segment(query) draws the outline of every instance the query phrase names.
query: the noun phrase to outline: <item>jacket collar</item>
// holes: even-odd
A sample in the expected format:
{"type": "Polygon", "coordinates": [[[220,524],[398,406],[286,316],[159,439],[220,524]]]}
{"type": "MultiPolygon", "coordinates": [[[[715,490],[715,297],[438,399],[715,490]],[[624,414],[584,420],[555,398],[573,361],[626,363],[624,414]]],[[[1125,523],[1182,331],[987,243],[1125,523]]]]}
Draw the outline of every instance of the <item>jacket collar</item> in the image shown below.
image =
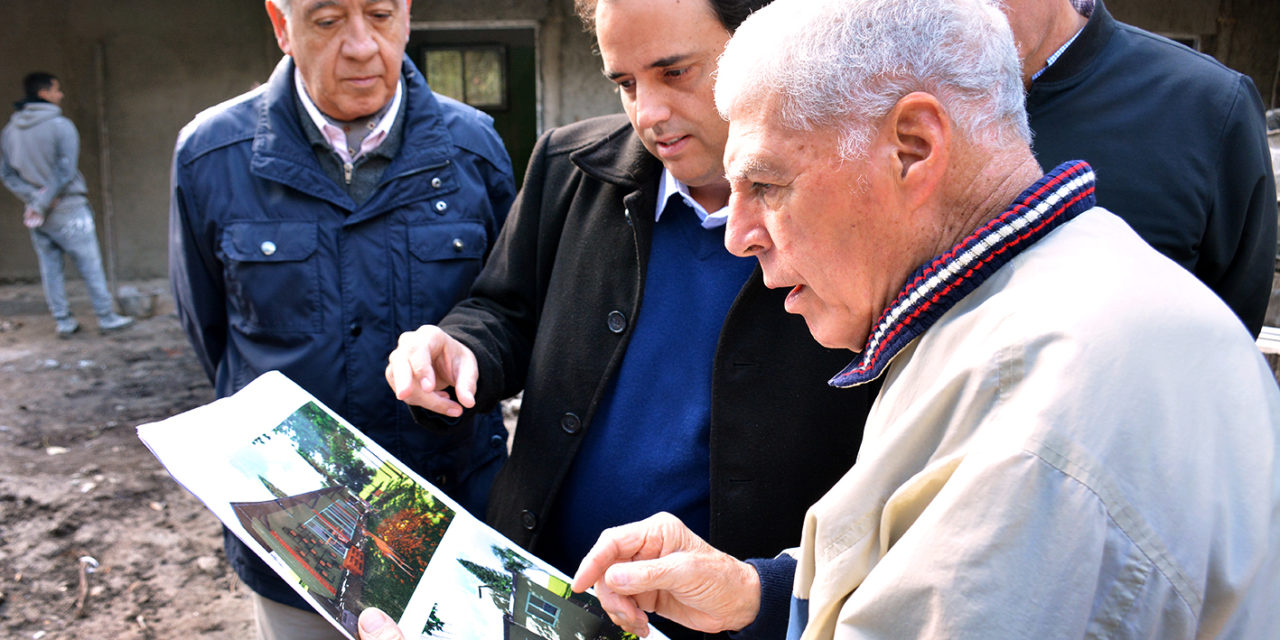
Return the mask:
{"type": "Polygon", "coordinates": [[[1102,0],[1096,0],[1094,8],[1085,26],[1076,39],[1059,58],[1032,83],[1032,91],[1039,84],[1055,83],[1071,79],[1089,66],[1107,45],[1118,28],[1118,24],[1107,10],[1102,0]]]}
{"type": "Polygon", "coordinates": [[[571,153],[570,159],[578,168],[591,177],[606,182],[636,189],[651,186],[656,192],[657,182],[662,170],[661,162],[646,149],[627,118],[618,116],[619,125],[607,134],[571,153]]]}
{"type": "Polygon", "coordinates": [[[1056,228],[1095,205],[1093,169],[1085,161],[1072,161],[1059,166],[1026,189],[1002,214],[976,230],[950,250],[934,258],[909,277],[904,287],[873,327],[865,347],[854,361],[828,382],[831,386],[845,388],[869,382],[877,378],[900,351],[930,328],[939,318],[1008,262],[1056,228]]]}
{"type": "MultiPolygon", "coordinates": [[[[259,106],[258,119],[254,136],[251,169],[255,175],[283,183],[310,195],[350,211],[355,210],[356,204],[342,189],[324,174],[302,128],[300,118],[306,116],[298,112],[293,79],[294,65],[291,57],[285,55],[272,73],[259,106]]],[[[410,59],[405,55],[402,66],[405,114],[403,140],[413,140],[413,144],[402,144],[398,154],[382,175],[382,183],[409,173],[448,163],[454,152],[453,139],[446,126],[440,105],[410,59]]],[[[362,206],[362,213],[374,214],[389,207],[384,200],[395,195],[378,193],[362,206]]]]}

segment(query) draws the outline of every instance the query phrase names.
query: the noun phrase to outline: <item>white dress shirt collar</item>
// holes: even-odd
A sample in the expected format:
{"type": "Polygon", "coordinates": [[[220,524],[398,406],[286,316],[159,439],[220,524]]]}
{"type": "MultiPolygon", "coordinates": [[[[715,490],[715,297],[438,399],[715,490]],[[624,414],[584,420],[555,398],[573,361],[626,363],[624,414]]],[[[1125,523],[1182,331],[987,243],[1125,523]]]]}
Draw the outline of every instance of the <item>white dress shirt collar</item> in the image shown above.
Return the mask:
{"type": "Polygon", "coordinates": [[[722,226],[727,223],[728,213],[728,207],[726,206],[714,212],[709,212],[691,196],[688,187],[676,178],[664,167],[661,178],[656,202],[655,221],[659,220],[671,196],[678,193],[699,217],[703,228],[710,229],[722,226]]]}
{"type": "Polygon", "coordinates": [[[299,73],[295,67],[294,76],[295,86],[304,108],[317,128],[345,163],[350,163],[376,147],[385,139],[395,120],[402,101],[403,81],[399,80],[391,105],[383,116],[373,127],[371,131],[363,140],[359,149],[354,152],[348,148],[346,134],[341,128],[333,124],[321,113],[308,94],[299,73]]]}

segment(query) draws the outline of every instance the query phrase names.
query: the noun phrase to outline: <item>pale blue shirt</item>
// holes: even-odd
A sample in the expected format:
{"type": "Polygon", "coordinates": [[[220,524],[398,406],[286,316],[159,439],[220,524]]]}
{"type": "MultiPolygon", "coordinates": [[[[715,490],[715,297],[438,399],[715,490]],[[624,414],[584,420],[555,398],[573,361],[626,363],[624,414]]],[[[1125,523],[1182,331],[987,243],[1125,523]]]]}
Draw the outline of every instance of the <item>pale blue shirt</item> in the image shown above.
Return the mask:
{"type": "MultiPolygon", "coordinates": [[[[1047,59],[1043,67],[1032,75],[1032,81],[1036,80],[1056,62],[1074,42],[1084,30],[1081,27],[1073,36],[1051,55],[1047,59]]],[[[1087,18],[1091,17],[1094,6],[1093,0],[1073,0],[1073,6],[1079,14],[1087,18]]]]}
{"type": "Polygon", "coordinates": [[[726,224],[729,212],[727,205],[714,212],[710,213],[690,195],[688,187],[676,178],[664,166],[656,203],[655,221],[659,220],[665,208],[670,197],[674,194],[679,194],[700,218],[702,228],[707,229],[717,228],[726,224]]]}

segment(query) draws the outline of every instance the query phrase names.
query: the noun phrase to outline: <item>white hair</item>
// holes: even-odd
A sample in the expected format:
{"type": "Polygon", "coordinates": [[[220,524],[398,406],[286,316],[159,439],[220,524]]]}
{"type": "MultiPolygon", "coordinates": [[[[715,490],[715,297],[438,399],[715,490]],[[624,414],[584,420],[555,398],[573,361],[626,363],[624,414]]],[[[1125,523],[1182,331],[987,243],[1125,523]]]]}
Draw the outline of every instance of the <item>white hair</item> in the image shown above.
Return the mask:
{"type": "Polygon", "coordinates": [[[1014,139],[1030,143],[1019,58],[1008,22],[998,8],[983,0],[777,0],[751,15],[736,31],[720,61],[715,93],[718,111],[727,118],[736,110],[768,104],[777,108],[782,124],[799,132],[831,127],[840,133],[840,154],[848,160],[860,156],[866,148],[873,123],[888,113],[901,97],[918,90],[936,96],[962,136],[976,143],[997,143],[1014,139]]]}

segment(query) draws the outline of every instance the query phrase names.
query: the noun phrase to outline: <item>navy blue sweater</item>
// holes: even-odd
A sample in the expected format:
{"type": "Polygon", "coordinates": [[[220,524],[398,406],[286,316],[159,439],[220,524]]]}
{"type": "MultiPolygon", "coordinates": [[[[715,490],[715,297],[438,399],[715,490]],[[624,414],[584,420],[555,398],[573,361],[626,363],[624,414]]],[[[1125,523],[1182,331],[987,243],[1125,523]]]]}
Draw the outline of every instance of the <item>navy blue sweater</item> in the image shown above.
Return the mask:
{"type": "Polygon", "coordinates": [[[678,196],[673,196],[655,228],[641,305],[631,339],[617,375],[613,379],[571,469],[545,531],[543,558],[571,575],[603,529],[642,519],[662,510],[673,513],[704,538],[709,534],[709,436],[712,366],[720,329],[731,304],[754,268],[756,260],[735,257],[723,247],[724,229],[702,229],[698,215],[678,196]],[[603,484],[600,478],[628,478],[627,482],[603,484]]]}

